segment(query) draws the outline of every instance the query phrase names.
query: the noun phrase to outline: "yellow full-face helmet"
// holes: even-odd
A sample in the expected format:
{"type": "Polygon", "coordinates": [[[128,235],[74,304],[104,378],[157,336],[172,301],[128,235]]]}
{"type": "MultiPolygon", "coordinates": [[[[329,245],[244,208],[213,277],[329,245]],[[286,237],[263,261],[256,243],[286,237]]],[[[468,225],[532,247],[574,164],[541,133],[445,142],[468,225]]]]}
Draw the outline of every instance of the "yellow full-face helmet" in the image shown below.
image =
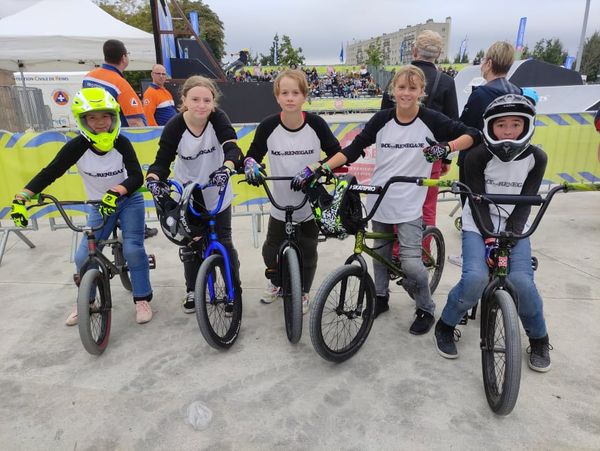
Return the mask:
{"type": "Polygon", "coordinates": [[[112,150],[120,130],[120,116],[119,118],[120,107],[118,103],[109,92],[101,88],[84,88],[77,92],[72,101],[72,110],[77,126],[84,137],[99,151],[106,152],[112,150]],[[98,133],[89,126],[86,119],[86,115],[92,112],[108,112],[112,117],[112,123],[108,131],[98,133]]]}

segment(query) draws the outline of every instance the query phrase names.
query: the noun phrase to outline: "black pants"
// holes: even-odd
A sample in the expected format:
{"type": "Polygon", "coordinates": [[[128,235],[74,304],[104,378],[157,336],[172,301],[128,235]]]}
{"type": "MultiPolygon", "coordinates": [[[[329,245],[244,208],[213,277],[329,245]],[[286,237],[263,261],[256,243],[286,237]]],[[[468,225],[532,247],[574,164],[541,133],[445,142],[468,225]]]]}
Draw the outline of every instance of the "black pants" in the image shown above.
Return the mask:
{"type": "MultiPolygon", "coordinates": [[[[302,254],[303,264],[302,268],[303,276],[303,293],[309,293],[316,271],[318,258],[317,249],[319,228],[313,219],[301,223],[296,226],[296,235],[302,254]]],[[[264,261],[267,268],[267,273],[272,275],[270,278],[274,285],[281,286],[277,272],[277,257],[279,248],[286,238],[285,229],[285,222],[270,217],[268,227],[266,239],[263,245],[262,252],[264,261]]]]}
{"type": "MultiPolygon", "coordinates": [[[[215,226],[219,242],[225,247],[229,255],[232,270],[232,274],[235,291],[241,295],[241,282],[239,276],[239,267],[240,265],[237,250],[233,247],[231,220],[231,206],[230,206],[216,215],[216,224],[215,226]]],[[[184,271],[187,293],[195,290],[196,279],[198,271],[203,260],[203,256],[198,253],[195,253],[183,262],[184,266],[184,271]]]]}

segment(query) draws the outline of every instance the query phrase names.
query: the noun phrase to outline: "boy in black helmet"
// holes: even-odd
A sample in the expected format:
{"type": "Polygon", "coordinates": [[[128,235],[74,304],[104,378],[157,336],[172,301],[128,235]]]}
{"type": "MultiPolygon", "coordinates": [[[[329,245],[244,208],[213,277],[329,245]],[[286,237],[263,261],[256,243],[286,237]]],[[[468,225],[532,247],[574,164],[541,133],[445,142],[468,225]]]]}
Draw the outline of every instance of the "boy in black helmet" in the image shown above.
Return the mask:
{"type": "MultiPolygon", "coordinates": [[[[483,117],[483,143],[468,152],[464,160],[465,182],[474,193],[536,195],[542,182],[547,160],[546,153],[530,143],[535,127],[535,107],[526,97],[515,94],[507,94],[492,101],[485,111],[483,117]]],[[[532,207],[525,205],[501,205],[499,209],[492,205],[482,204],[472,205],[468,199],[462,212],[462,244],[463,262],[461,279],[448,295],[447,302],[435,329],[435,339],[438,352],[445,358],[458,358],[455,341],[461,334],[454,329],[468,310],[476,304],[488,282],[488,267],[485,260],[496,243],[494,238],[486,237],[473,220],[472,208],[478,209],[487,229],[496,231],[507,230],[520,234],[528,228],[527,219],[532,207]]],[[[551,365],[549,352],[552,348],[549,343],[543,311],[543,303],[534,282],[529,238],[517,241],[511,252],[509,278],[520,295],[519,316],[530,342],[529,368],[543,373],[549,370],[551,365]]]]}

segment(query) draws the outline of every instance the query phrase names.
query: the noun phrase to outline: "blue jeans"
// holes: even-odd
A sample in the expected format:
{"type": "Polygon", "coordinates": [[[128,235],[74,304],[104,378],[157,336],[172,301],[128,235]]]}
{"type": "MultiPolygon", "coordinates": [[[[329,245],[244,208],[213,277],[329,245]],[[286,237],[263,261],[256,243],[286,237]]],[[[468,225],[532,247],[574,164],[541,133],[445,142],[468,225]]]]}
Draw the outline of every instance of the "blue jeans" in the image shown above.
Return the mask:
{"type": "MultiPolygon", "coordinates": [[[[460,322],[466,312],[478,302],[489,279],[488,267],[485,261],[485,246],[482,236],[475,232],[465,231],[462,234],[462,248],[463,262],[461,278],[448,294],[448,299],[441,316],[442,321],[448,325],[455,326],[460,322]]],[[[535,285],[531,263],[531,250],[529,238],[518,241],[511,251],[508,280],[514,285],[519,297],[519,315],[526,334],[531,338],[540,338],[548,335],[543,314],[543,302],[535,285]]]]}
{"type": "MultiPolygon", "coordinates": [[[[149,262],[144,246],[144,235],[145,213],[144,200],[141,193],[135,193],[130,197],[124,197],[118,203],[117,212],[109,217],[104,227],[95,233],[97,241],[109,238],[118,219],[122,233],[124,258],[127,262],[132,285],[132,292],[134,300],[151,300],[152,290],[149,278],[149,262]]],[[[88,257],[87,241],[84,236],[77,250],[75,257],[75,263],[78,273],[88,257]]],[[[102,224],[102,218],[97,208],[93,207],[88,210],[88,226],[96,226],[102,224]]]]}
{"type": "MultiPolygon", "coordinates": [[[[416,307],[433,315],[435,309],[435,305],[432,299],[429,287],[428,274],[422,260],[422,218],[411,221],[397,224],[397,236],[400,247],[400,258],[402,269],[406,277],[405,282],[412,284],[415,294],[416,307]]],[[[373,259],[374,279],[375,287],[377,296],[388,296],[389,290],[389,276],[388,269],[377,261],[373,259]]],[[[392,258],[393,241],[375,240],[373,246],[378,254],[389,260],[392,258]]],[[[372,220],[372,230],[376,232],[393,233],[393,225],[372,220]]]]}

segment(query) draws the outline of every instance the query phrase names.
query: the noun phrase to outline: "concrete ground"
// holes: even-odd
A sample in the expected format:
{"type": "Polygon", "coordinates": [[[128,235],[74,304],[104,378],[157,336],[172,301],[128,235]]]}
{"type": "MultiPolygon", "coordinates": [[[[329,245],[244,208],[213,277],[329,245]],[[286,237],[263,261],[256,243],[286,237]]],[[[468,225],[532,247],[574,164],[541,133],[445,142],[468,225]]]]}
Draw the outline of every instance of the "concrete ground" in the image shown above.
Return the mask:
{"type": "MultiPolygon", "coordinates": [[[[541,264],[535,278],[545,301],[545,311],[552,344],[553,370],[543,375],[527,369],[524,334],[521,390],[515,410],[507,417],[497,417],[489,410],[483,392],[477,321],[462,327],[458,360],[445,360],[436,353],[431,332],[423,337],[408,334],[414,307],[407,295],[394,284],[390,312],[377,319],[364,348],[349,361],[335,365],[321,359],[313,349],[306,327],[299,344],[291,345],[285,337],[281,304],[263,305],[258,302],[264,285],[261,252],[252,246],[250,217],[234,218],[235,241],[241,257],[244,292],[244,313],[240,338],[228,352],[217,352],[204,342],[194,316],[183,314],[179,302],[184,293],[182,271],[175,246],[161,236],[146,241],[148,250],[157,256],[158,265],[152,274],[155,318],[147,325],[136,325],[129,296],[115,279],[112,335],[106,352],[97,358],[84,352],[76,328],[62,324],[76,297],[69,254],[71,231],[51,231],[45,222],[40,230],[26,234],[38,247],[31,249],[13,235],[0,269],[0,419],[0,450],[42,449],[47,450],[345,449],[600,449],[600,209],[600,196],[596,193],[558,194],[533,239],[534,252],[541,264]],[[198,405],[213,416],[203,429],[196,429],[188,422],[188,411],[197,412],[198,405]]],[[[318,273],[312,294],[325,276],[351,253],[352,240],[322,242],[318,273]]],[[[438,224],[445,235],[448,255],[459,254],[459,236],[448,214],[455,203],[440,203],[438,224]]],[[[448,291],[459,278],[460,269],[448,263],[434,298],[441,311],[448,291]]]]}

